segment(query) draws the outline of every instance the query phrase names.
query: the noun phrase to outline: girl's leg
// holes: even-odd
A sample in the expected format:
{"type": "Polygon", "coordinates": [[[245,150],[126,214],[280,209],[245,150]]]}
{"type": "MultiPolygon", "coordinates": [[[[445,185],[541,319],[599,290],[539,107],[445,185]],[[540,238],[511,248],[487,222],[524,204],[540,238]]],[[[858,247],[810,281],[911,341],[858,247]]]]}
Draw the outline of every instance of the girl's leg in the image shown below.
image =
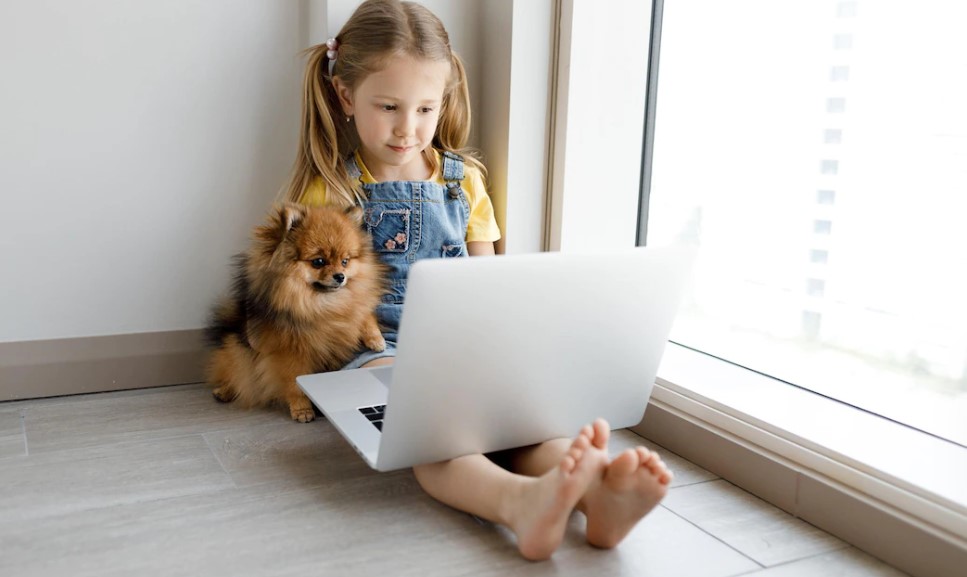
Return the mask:
{"type": "MultiPolygon", "coordinates": [[[[621,452],[605,469],[603,476],[594,481],[575,507],[587,515],[587,539],[590,544],[604,548],[611,548],[617,545],[646,514],[650,512],[665,495],[672,476],[657,454],[641,446],[621,452]]],[[[511,458],[511,469],[524,475],[541,475],[550,468],[565,448],[562,440],[558,439],[516,451],[511,458]]],[[[606,453],[610,430],[606,422],[599,419],[593,424],[592,445],[606,453]]]]}
{"type": "MultiPolygon", "coordinates": [[[[547,559],[562,541],[568,519],[577,502],[592,483],[599,479],[607,463],[607,454],[591,444],[592,427],[586,426],[574,440],[557,440],[552,460],[550,451],[542,460],[546,465],[539,475],[530,476],[513,473],[499,466],[483,455],[470,455],[444,462],[414,467],[415,476],[423,489],[432,497],[454,508],[506,526],[516,534],[520,553],[529,560],[547,559]]],[[[386,366],[393,363],[391,356],[369,361],[364,367],[386,366]]]]}
{"type": "Polygon", "coordinates": [[[483,455],[470,455],[445,462],[414,467],[417,480],[428,494],[450,506],[506,526],[516,534],[521,555],[532,560],[547,559],[561,543],[569,517],[576,504],[592,483],[599,479],[607,462],[607,455],[591,444],[592,427],[585,427],[563,452],[559,453],[557,462],[540,476],[535,477],[517,474],[503,469],[483,455]]]}
{"type": "MultiPolygon", "coordinates": [[[[607,444],[611,428],[600,418],[591,426],[586,426],[574,440],[558,439],[515,451],[511,458],[511,473],[482,455],[472,455],[445,462],[413,467],[417,480],[428,494],[449,506],[506,526],[517,534],[519,551],[529,560],[547,559],[559,545],[572,509],[576,508],[587,515],[587,539],[590,544],[604,548],[615,547],[630,531],[665,495],[672,476],[657,455],[642,447],[627,450],[608,464],[607,444]]],[[[382,358],[366,363],[367,367],[391,364],[393,358],[382,358]]]]}

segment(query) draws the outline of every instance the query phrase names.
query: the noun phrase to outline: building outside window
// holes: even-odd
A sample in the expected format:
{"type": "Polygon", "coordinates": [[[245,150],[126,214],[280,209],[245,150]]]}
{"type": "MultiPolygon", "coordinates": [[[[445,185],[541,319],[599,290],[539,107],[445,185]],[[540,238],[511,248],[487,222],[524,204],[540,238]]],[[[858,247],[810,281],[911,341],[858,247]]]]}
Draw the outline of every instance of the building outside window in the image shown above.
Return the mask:
{"type": "Polygon", "coordinates": [[[967,19],[967,5],[945,0],[927,0],[914,4],[897,0],[802,0],[775,2],[768,0],[666,0],[663,5],[652,153],[644,213],[647,245],[694,243],[700,247],[693,283],[671,340],[967,446],[967,105],[967,37],[960,30],[967,19]]]}

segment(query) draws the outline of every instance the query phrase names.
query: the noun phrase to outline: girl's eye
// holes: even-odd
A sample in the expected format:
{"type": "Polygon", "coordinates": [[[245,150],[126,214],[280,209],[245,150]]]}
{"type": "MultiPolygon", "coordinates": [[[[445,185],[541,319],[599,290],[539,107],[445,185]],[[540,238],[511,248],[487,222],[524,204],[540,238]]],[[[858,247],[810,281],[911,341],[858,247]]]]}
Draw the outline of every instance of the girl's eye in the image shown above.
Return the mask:
{"type": "Polygon", "coordinates": [[[347,266],[349,262],[349,260],[350,259],[346,258],[342,260],[341,263],[343,267],[347,266]]]}
{"type": "Polygon", "coordinates": [[[429,113],[433,112],[434,109],[430,107],[422,107],[420,110],[420,112],[425,113],[429,113]]]}
{"type": "Polygon", "coordinates": [[[387,111],[394,111],[396,110],[396,106],[387,104],[388,105],[383,105],[381,106],[382,110],[387,111]]]}
{"type": "Polygon", "coordinates": [[[310,261],[311,266],[316,269],[320,269],[326,265],[326,261],[322,258],[315,258],[310,261]]]}

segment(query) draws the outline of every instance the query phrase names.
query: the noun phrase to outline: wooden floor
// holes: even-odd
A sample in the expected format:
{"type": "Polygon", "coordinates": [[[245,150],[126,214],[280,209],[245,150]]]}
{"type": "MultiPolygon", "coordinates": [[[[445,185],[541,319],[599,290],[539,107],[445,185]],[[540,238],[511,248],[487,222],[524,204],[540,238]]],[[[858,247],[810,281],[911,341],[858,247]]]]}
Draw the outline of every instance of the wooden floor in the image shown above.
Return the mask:
{"type": "Polygon", "coordinates": [[[677,476],[669,495],[616,550],[600,551],[587,546],[582,539],[583,518],[574,514],[566,541],[550,561],[532,564],[519,557],[508,531],[445,507],[423,494],[410,471],[373,473],[325,420],[296,424],[282,410],[246,411],[216,403],[203,385],[183,386],[0,404],[0,575],[166,575],[230,575],[235,577],[279,575],[435,576],[482,575],[669,576],[896,576],[902,573],[625,430],[614,433],[613,452],[640,443],[660,451],[677,476]]]}

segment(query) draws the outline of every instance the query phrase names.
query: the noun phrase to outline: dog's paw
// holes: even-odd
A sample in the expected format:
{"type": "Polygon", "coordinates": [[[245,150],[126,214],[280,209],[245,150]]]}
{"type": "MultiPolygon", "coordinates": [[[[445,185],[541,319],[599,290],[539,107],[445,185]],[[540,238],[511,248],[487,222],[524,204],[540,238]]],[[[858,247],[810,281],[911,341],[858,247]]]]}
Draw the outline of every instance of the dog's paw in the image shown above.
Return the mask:
{"type": "Polygon", "coordinates": [[[307,399],[304,405],[301,403],[290,405],[290,414],[293,420],[298,422],[305,423],[312,422],[315,418],[315,412],[310,402],[307,399]]]}
{"type": "Polygon", "coordinates": [[[381,335],[373,337],[368,337],[364,340],[364,344],[370,349],[377,352],[383,352],[386,348],[386,344],[385,340],[381,335]]]}
{"type": "Polygon", "coordinates": [[[236,395],[234,390],[227,386],[222,386],[213,390],[212,394],[215,399],[220,402],[225,403],[231,402],[235,399],[236,395]]]}
{"type": "Polygon", "coordinates": [[[311,422],[315,419],[315,415],[313,410],[311,408],[305,409],[289,410],[293,420],[298,422],[305,423],[311,422]]]}

